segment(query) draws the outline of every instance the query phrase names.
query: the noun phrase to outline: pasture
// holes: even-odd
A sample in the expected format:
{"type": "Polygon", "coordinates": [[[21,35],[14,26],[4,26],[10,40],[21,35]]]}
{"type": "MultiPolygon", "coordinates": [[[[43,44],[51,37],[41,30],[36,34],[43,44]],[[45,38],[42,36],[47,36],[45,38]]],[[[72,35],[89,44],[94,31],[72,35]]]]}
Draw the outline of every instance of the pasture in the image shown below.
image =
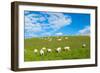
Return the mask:
{"type": "Polygon", "coordinates": [[[35,38],[30,38],[24,39],[24,61],[40,61],[55,60],[60,60],[75,59],[85,59],[90,58],[90,37],[88,36],[53,36],[49,37],[45,37],[35,38]],[[39,52],[41,48],[42,48],[45,47],[46,49],[48,48],[52,50],[52,52],[48,53],[47,50],[44,50],[44,55],[40,55],[40,52],[39,52]],[[68,46],[70,47],[70,51],[66,50],[68,51],[64,51],[63,47],[64,48],[65,47],[68,46]],[[59,53],[56,52],[56,48],[59,48],[57,47],[61,47],[61,52],[59,53]],[[82,47],[83,42],[84,43],[86,44],[86,47],[82,47]],[[39,51],[36,53],[34,53],[34,49],[36,49],[39,51]],[[60,39],[62,40],[57,40],[60,39]]]}

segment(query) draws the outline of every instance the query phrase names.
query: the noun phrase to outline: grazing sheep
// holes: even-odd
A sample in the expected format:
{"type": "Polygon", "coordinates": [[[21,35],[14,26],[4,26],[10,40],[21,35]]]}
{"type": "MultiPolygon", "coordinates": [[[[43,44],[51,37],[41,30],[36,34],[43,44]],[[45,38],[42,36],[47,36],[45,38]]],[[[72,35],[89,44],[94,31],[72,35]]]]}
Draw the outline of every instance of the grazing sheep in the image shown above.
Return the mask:
{"type": "Polygon", "coordinates": [[[42,50],[46,50],[45,46],[44,48],[43,46],[42,50]]]}
{"type": "Polygon", "coordinates": [[[41,48],[40,53],[40,55],[44,55],[44,52],[41,48]]]}
{"type": "Polygon", "coordinates": [[[52,50],[50,49],[46,49],[48,50],[46,51],[50,53],[52,50]]]}
{"type": "Polygon", "coordinates": [[[47,40],[45,37],[44,40],[47,40]]]}
{"type": "Polygon", "coordinates": [[[85,48],[86,46],[85,42],[83,45],[82,43],[82,48],[85,48]]]}
{"type": "Polygon", "coordinates": [[[36,49],[34,49],[34,53],[37,53],[39,51],[36,49]]]}
{"type": "Polygon", "coordinates": [[[60,38],[56,40],[60,41],[63,39],[60,38]]]}
{"type": "Polygon", "coordinates": [[[68,37],[65,37],[65,39],[68,39],[68,37]]]}
{"type": "Polygon", "coordinates": [[[49,41],[52,41],[52,38],[50,38],[49,41]]]}
{"type": "Polygon", "coordinates": [[[65,46],[67,47],[64,47],[65,52],[66,51],[70,51],[70,47],[69,46],[65,46]]]}
{"type": "Polygon", "coordinates": [[[59,47],[55,50],[59,53],[61,52],[61,47],[59,47]]]}

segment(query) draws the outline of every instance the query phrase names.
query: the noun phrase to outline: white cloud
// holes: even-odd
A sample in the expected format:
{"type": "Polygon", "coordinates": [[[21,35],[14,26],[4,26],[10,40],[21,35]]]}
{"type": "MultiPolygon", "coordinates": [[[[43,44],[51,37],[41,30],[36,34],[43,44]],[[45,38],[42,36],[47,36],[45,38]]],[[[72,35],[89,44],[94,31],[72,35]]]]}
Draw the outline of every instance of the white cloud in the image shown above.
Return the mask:
{"type": "Polygon", "coordinates": [[[60,36],[64,34],[61,32],[59,32],[54,35],[60,36]]]}
{"type": "Polygon", "coordinates": [[[34,20],[31,20],[29,17],[25,16],[25,30],[36,32],[40,32],[42,29],[39,23],[35,23],[37,24],[33,23],[34,20]]]}
{"type": "Polygon", "coordinates": [[[48,18],[49,23],[54,30],[57,30],[64,26],[69,25],[70,25],[72,21],[70,16],[66,16],[62,13],[46,13],[51,16],[48,18]]]}
{"type": "MultiPolygon", "coordinates": [[[[25,15],[25,34],[26,32],[28,36],[28,32],[29,34],[30,35],[29,31],[30,32],[34,32],[32,33],[30,34],[32,35],[33,34],[34,36],[36,32],[39,33],[37,32],[42,32],[43,35],[51,35],[52,33],[50,32],[54,32],[63,27],[71,24],[72,20],[70,16],[66,15],[66,17],[63,13],[59,13],[45,12],[41,12],[41,14],[36,14],[34,13],[33,15],[33,13],[25,15]]],[[[26,13],[28,13],[27,11],[26,13]]]]}
{"type": "Polygon", "coordinates": [[[78,34],[83,35],[90,35],[90,26],[86,26],[86,27],[80,30],[79,30],[78,34]]]}

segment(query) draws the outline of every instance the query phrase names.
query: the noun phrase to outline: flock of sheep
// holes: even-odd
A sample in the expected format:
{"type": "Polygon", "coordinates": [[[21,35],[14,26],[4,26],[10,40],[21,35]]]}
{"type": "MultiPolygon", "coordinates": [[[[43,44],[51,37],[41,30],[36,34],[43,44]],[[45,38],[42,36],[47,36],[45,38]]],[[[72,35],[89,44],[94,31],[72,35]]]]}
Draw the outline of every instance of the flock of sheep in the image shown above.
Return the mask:
{"type": "MultiPolygon", "coordinates": [[[[52,38],[48,37],[49,38],[40,38],[42,39],[50,41],[52,41],[52,38]]],[[[57,37],[57,41],[62,41],[62,38],[57,37]]],[[[69,38],[67,37],[63,38],[66,40],[69,38]]]]}
{"type": "MultiPolygon", "coordinates": [[[[53,51],[55,51],[49,48],[44,47],[39,50],[37,49],[34,49],[34,52],[35,54],[39,52],[41,54],[39,55],[44,55],[46,53],[44,52],[51,53],[53,51]]],[[[68,46],[64,47],[63,49],[60,47],[59,47],[54,50],[58,53],[59,53],[63,50],[66,51],[70,51],[70,47],[68,46]]]]}
{"type": "MultiPolygon", "coordinates": [[[[46,53],[51,53],[53,50],[49,48],[44,47],[39,50],[37,49],[34,49],[34,52],[35,54],[39,52],[41,54],[39,55],[44,55],[46,51],[46,53]]],[[[59,53],[63,50],[61,49],[63,48],[59,47],[54,50],[58,53],[59,53]]],[[[62,49],[65,51],[70,51],[70,47],[68,46],[67,46],[62,49]]],[[[40,38],[46,40],[48,39],[48,41],[52,41],[52,38],[48,37],[49,38],[40,38]]],[[[63,39],[61,38],[57,38],[57,41],[61,41],[63,39]]],[[[65,39],[68,39],[68,37],[65,37],[65,39]]]]}
{"type": "MultiPolygon", "coordinates": [[[[66,46],[62,48],[60,47],[59,47],[55,49],[48,48],[44,47],[39,50],[38,49],[34,49],[34,52],[35,54],[38,53],[42,56],[43,55],[46,53],[46,54],[49,53],[53,52],[54,51],[58,53],[60,53],[62,51],[71,51],[71,47],[70,46],[66,46]]],[[[82,45],[83,48],[87,46],[86,45],[84,42],[82,45]]],[[[60,41],[63,39],[59,38],[56,40],[60,41]]],[[[47,39],[50,41],[52,41],[52,38],[47,39]]],[[[68,39],[68,37],[65,37],[65,39],[68,39]]],[[[46,40],[46,39],[45,38],[45,40],[46,40]]]]}

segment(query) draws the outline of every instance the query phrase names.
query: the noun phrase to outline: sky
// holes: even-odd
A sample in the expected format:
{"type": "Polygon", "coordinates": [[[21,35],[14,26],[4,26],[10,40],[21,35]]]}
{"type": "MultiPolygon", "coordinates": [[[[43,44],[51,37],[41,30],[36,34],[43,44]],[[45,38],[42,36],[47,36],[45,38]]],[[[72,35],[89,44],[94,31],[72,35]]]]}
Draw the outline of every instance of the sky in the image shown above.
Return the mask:
{"type": "Polygon", "coordinates": [[[26,38],[39,37],[54,36],[66,36],[81,35],[90,35],[90,14],[74,13],[68,13],[58,12],[54,12],[38,11],[29,11],[25,10],[24,13],[24,37],[26,38]]]}

